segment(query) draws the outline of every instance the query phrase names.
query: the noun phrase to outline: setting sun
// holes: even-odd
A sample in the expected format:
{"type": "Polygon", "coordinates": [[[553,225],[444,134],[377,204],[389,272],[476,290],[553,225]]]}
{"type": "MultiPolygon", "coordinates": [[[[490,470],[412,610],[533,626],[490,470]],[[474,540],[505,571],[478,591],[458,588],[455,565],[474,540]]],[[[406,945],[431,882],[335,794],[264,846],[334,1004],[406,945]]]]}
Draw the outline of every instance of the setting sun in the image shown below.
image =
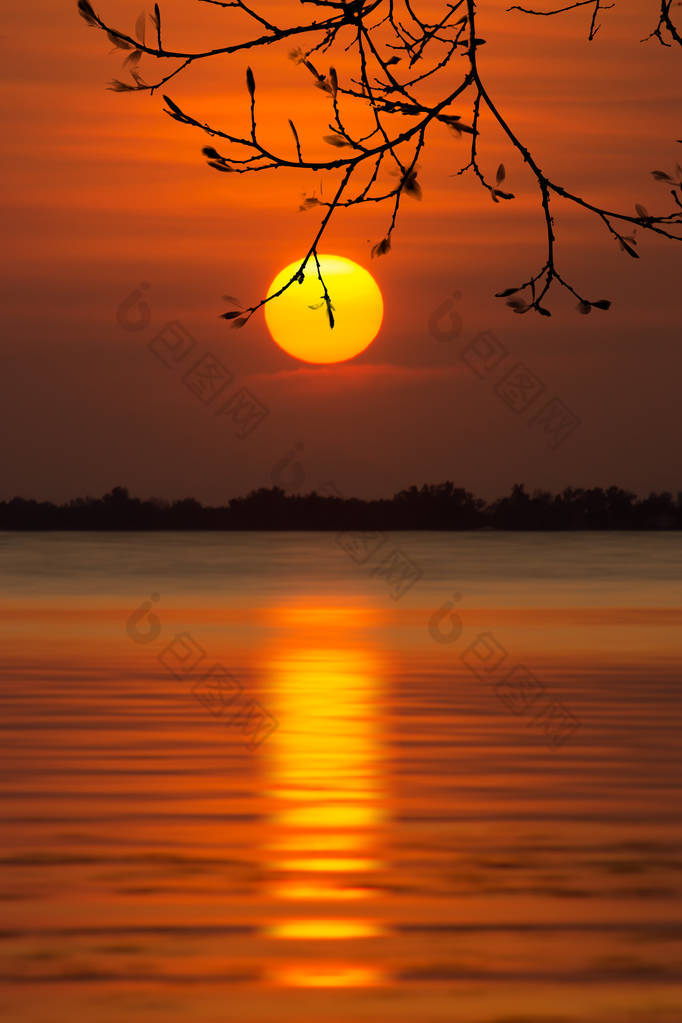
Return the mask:
{"type": "MultiPolygon", "coordinates": [[[[311,363],[333,363],[349,360],[367,348],[378,334],[383,316],[383,300],[378,285],[369,272],[352,260],[334,255],[319,255],[322,275],[333,307],[334,327],[329,324],[322,288],[313,259],[306,265],[303,284],[294,283],[281,295],[265,305],[265,317],[268,328],[275,342],[292,357],[311,363]]],[[[272,295],[285,285],[297,271],[300,260],[280,270],[266,293],[272,295]]]]}

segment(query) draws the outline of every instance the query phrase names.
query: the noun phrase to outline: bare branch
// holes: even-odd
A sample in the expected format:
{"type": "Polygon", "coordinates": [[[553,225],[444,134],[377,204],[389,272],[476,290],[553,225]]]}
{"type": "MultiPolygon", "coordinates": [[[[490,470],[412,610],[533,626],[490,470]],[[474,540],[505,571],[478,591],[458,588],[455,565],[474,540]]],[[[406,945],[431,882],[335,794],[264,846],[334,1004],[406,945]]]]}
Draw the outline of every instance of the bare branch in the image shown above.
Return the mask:
{"type": "MultiPolygon", "coordinates": [[[[323,216],[306,254],[294,274],[279,291],[242,310],[225,313],[224,318],[240,328],[266,303],[277,298],[302,276],[311,261],[315,266],[330,327],[334,325],[333,301],[325,285],[318,256],[319,245],[335,211],[368,203],[386,204],[390,212],[384,236],[371,247],[372,257],[390,252],[403,198],[421,200],[423,184],[417,159],[426,151],[433,126],[447,127],[455,140],[470,136],[469,161],[451,176],[458,177],[470,172],[495,203],[514,200],[504,163],[488,171],[481,149],[484,119],[495,121],[529,171],[537,192],[546,242],[546,256],[542,267],[522,284],[499,293],[516,313],[534,312],[548,317],[547,299],[555,286],[573,296],[581,313],[610,307],[607,299],[589,300],[559,273],[553,206],[564,201],[594,217],[626,254],[638,259],[638,232],[674,241],[682,241],[682,169],[652,172],[655,179],[665,185],[672,200],[672,211],[652,215],[642,206],[634,203],[634,213],[607,209],[550,179],[511,125],[487,86],[477,56],[485,41],[477,35],[477,5],[475,0],[450,0],[434,23],[422,19],[409,0],[300,0],[305,11],[312,6],[315,16],[295,26],[279,27],[241,0],[200,0],[247,19],[256,34],[213,50],[190,52],[163,46],[159,4],[149,16],[156,31],[155,43],[145,41],[143,19],[132,35],[106,24],[87,0],[78,0],[79,12],[88,25],[104,32],[116,48],[127,52],[125,67],[131,78],[110,83],[114,91],[156,91],[197,61],[264,47],[295,37],[299,44],[289,55],[313,87],[325,94],[329,103],[329,132],[321,137],[334,153],[323,159],[307,159],[295,122],[288,118],[296,153],[275,151],[265,140],[256,116],[256,80],[251,68],[245,69],[250,127],[245,135],[208,124],[181,108],[170,96],[164,95],[168,117],[207,134],[221,149],[207,144],[202,150],[210,169],[221,173],[250,174],[289,168],[305,173],[327,172],[339,178],[331,200],[313,193],[305,195],[300,210],[320,209],[323,216]],[[143,79],[138,66],[141,60],[174,60],[178,64],[151,85],[143,79]],[[353,56],[355,70],[343,81],[329,58],[336,47],[353,56]],[[350,111],[360,111],[370,118],[363,133],[351,129],[350,111]],[[467,103],[471,122],[452,107],[455,103],[467,103]]],[[[599,31],[598,14],[615,6],[602,0],[579,0],[547,11],[515,5],[508,10],[548,18],[584,8],[591,12],[589,39],[599,31]]],[[[682,42],[671,12],[676,0],[659,0],[659,24],[652,34],[665,46],[682,42]]]]}
{"type": "Polygon", "coordinates": [[[516,5],[508,8],[508,11],[516,11],[537,16],[551,16],[569,12],[582,7],[592,7],[592,12],[589,33],[589,41],[594,39],[600,27],[597,23],[597,18],[600,10],[606,10],[614,8],[615,4],[606,4],[600,0],[577,0],[575,2],[563,7],[550,10],[540,10],[530,9],[516,5]]]}

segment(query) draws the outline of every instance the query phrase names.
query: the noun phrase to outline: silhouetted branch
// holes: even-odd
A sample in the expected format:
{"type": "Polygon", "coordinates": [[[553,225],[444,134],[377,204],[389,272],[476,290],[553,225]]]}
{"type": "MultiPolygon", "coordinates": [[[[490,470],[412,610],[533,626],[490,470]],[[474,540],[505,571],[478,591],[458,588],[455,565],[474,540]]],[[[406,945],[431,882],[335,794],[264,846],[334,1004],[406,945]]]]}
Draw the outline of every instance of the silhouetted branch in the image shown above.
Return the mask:
{"type": "Polygon", "coordinates": [[[659,22],[651,34],[648,38],[656,37],[662,45],[669,46],[672,44],[665,39],[667,35],[671,41],[682,46],[682,33],[674,23],[670,12],[673,6],[680,6],[679,0],[660,0],[659,22]]]}
{"type": "MultiPolygon", "coordinates": [[[[539,10],[518,5],[509,6],[508,11],[516,11],[535,16],[548,17],[569,12],[584,7],[592,8],[592,12],[589,33],[589,40],[594,39],[600,27],[597,23],[597,18],[600,11],[613,9],[617,3],[606,4],[603,0],[578,0],[565,6],[547,10],[539,10]]],[[[681,6],[680,0],[656,0],[660,3],[658,24],[647,39],[657,37],[661,44],[667,46],[672,44],[666,40],[665,35],[678,44],[682,46],[682,35],[672,19],[671,10],[673,6],[681,6]]]]}
{"type": "Polygon", "coordinates": [[[589,33],[589,37],[590,41],[594,39],[600,27],[597,23],[597,18],[600,10],[606,10],[614,8],[615,4],[606,4],[601,0],[579,0],[566,6],[550,10],[536,10],[517,5],[508,8],[509,11],[516,11],[537,16],[543,16],[547,17],[572,11],[579,8],[586,7],[592,7],[592,12],[589,33]]]}
{"type": "MultiPolygon", "coordinates": [[[[313,193],[304,197],[301,210],[321,209],[323,215],[308,252],[289,281],[277,292],[242,310],[224,315],[234,327],[243,327],[257,309],[276,298],[301,277],[311,260],[317,270],[329,321],[333,326],[333,306],[320,270],[318,246],[335,210],[368,203],[388,204],[390,212],[383,238],[372,246],[372,257],[389,253],[403,197],[423,198],[417,159],[427,146],[427,137],[434,124],[445,125],[456,138],[471,135],[469,160],[453,177],[470,171],[494,202],[515,200],[514,193],[506,190],[507,169],[500,163],[493,178],[481,162],[482,115],[485,111],[500,126],[512,149],[519,153],[536,184],[546,239],[546,258],[541,268],[522,284],[499,293],[518,314],[532,310],[548,317],[546,298],[555,284],[576,298],[580,312],[610,308],[608,300],[589,300],[559,273],[552,204],[559,198],[595,216],[626,254],[638,259],[636,229],[674,241],[682,241],[682,170],[653,172],[655,178],[670,185],[673,212],[652,215],[638,203],[634,215],[602,207],[547,178],[489,90],[479,65],[478,53],[485,41],[477,36],[475,0],[444,2],[442,14],[432,23],[416,13],[411,0],[300,0],[303,8],[313,7],[316,16],[295,26],[279,27],[240,0],[201,0],[224,9],[235,9],[250,21],[256,34],[225,46],[197,52],[168,49],[162,42],[159,5],[149,17],[156,30],[156,43],[145,41],[145,17],[140,18],[132,35],[109,26],[94,10],[88,0],[79,0],[79,11],[88,24],[104,32],[115,47],[125,52],[130,81],[115,80],[110,87],[116,91],[155,91],[197,61],[263,47],[295,37],[300,44],[289,54],[297,66],[311,76],[311,84],[328,96],[330,104],[329,133],[322,138],[335,152],[334,158],[306,158],[298,130],[289,118],[296,153],[277,151],[265,142],[256,119],[256,80],[250,68],[246,70],[250,127],[247,135],[225,131],[191,115],[165,94],[166,112],[172,119],[206,133],[222,147],[207,146],[202,150],[210,168],[222,173],[246,174],[287,168],[339,176],[330,201],[313,193]],[[334,65],[323,71],[321,61],[336,43],[356,58],[356,70],[341,82],[334,65]],[[142,57],[180,62],[152,84],[143,80],[138,67],[142,57]],[[364,133],[350,129],[350,111],[359,109],[371,118],[364,133]],[[455,101],[471,103],[471,125],[451,109],[455,101]],[[440,99],[434,100],[434,82],[440,86],[440,99]],[[428,83],[428,95],[419,87],[428,83]]],[[[548,11],[515,5],[511,10],[545,18],[585,7],[591,11],[590,40],[596,35],[598,13],[616,6],[599,0],[580,0],[548,11]]],[[[672,0],[660,0],[659,25],[653,34],[662,42],[681,40],[671,17],[672,0]]]]}

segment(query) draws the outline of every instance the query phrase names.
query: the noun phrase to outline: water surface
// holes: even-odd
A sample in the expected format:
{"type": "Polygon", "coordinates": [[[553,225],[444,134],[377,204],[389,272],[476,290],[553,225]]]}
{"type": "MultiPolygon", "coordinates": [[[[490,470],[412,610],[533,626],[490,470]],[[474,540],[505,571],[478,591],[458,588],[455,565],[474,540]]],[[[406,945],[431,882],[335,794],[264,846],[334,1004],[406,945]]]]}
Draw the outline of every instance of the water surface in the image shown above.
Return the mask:
{"type": "Polygon", "coordinates": [[[179,534],[0,534],[2,794],[0,1008],[8,1021],[254,1020],[262,1023],[423,1020],[427,1023],[680,1023],[682,1011],[680,672],[682,537],[674,534],[392,534],[343,537],[323,533],[179,534]]]}

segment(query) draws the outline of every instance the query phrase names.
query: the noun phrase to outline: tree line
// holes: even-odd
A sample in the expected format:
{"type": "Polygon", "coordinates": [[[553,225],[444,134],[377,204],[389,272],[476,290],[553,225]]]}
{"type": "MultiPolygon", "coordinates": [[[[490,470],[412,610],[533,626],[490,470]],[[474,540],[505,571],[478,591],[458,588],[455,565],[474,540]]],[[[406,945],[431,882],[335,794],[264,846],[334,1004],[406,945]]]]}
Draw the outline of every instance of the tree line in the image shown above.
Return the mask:
{"type": "Polygon", "coordinates": [[[659,530],[682,529],[682,493],[654,492],[643,498],[618,487],[598,488],[567,488],[555,494],[542,490],[527,491],[523,484],[515,484],[508,495],[488,502],[449,482],[408,487],[389,498],[367,500],[320,493],[290,494],[278,487],[256,489],[221,506],[206,506],[191,498],[173,501],[158,498],[142,499],[131,496],[126,488],[116,487],[101,498],[85,497],[58,504],[17,497],[0,503],[0,530],[24,531],[41,530],[371,530],[659,530]]]}

